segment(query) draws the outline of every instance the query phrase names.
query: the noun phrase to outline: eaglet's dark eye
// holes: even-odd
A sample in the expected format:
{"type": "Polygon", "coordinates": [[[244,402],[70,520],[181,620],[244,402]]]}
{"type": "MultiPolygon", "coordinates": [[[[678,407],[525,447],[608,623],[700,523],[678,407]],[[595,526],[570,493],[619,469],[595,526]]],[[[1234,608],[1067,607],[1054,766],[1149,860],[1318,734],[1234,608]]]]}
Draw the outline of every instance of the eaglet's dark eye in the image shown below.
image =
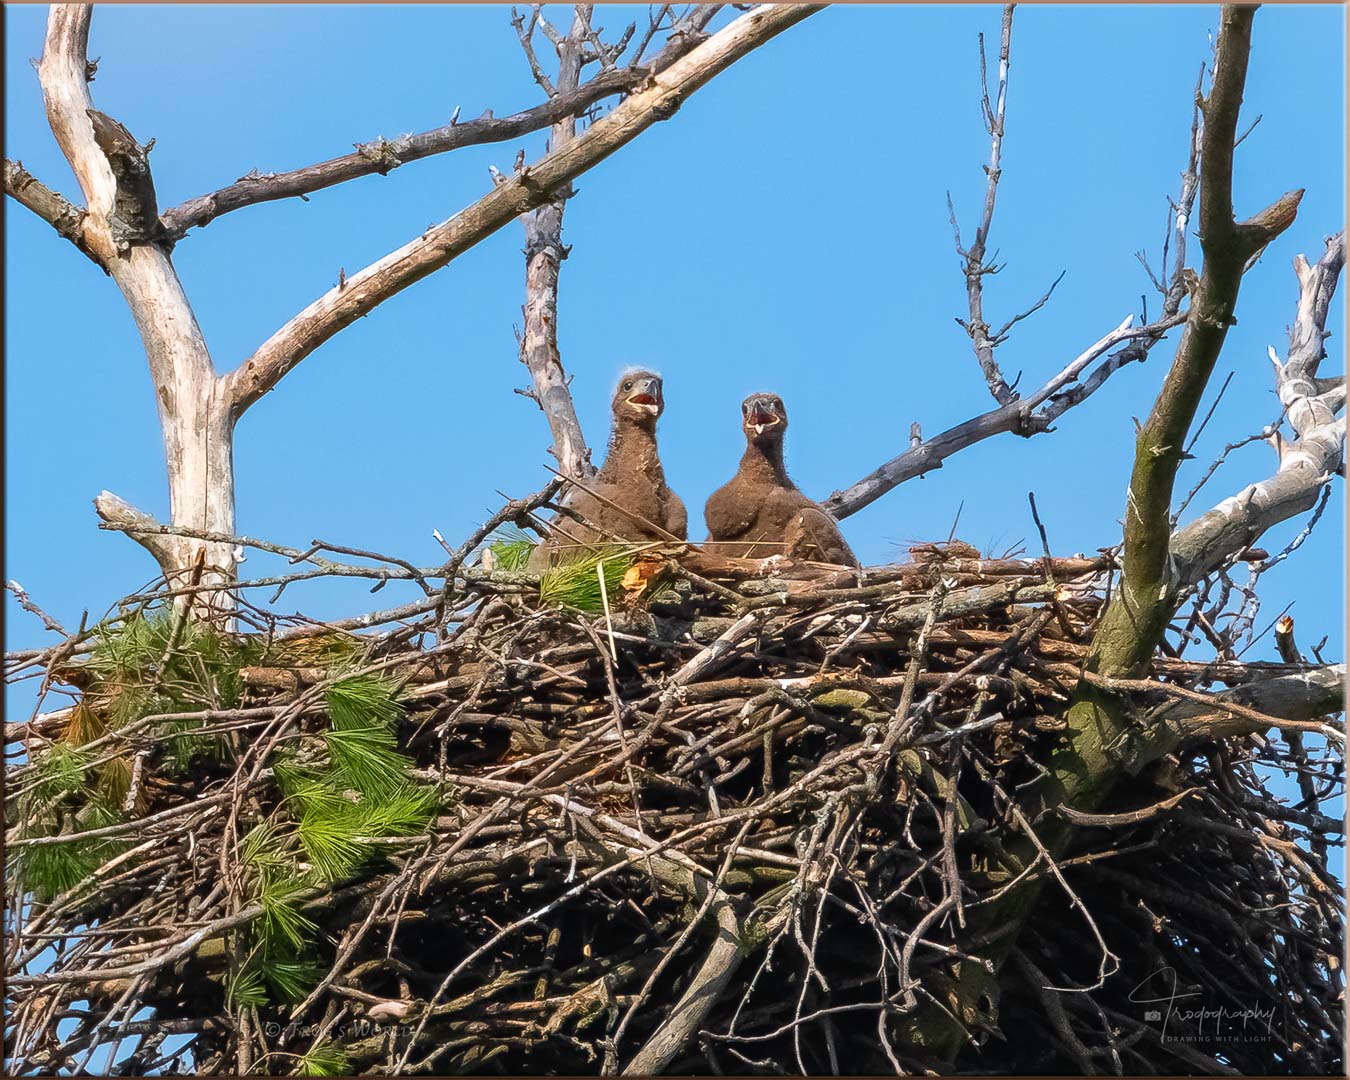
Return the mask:
{"type": "Polygon", "coordinates": [[[622,385],[622,389],[626,391],[627,390],[631,389],[633,384],[631,380],[627,380],[622,385]]]}

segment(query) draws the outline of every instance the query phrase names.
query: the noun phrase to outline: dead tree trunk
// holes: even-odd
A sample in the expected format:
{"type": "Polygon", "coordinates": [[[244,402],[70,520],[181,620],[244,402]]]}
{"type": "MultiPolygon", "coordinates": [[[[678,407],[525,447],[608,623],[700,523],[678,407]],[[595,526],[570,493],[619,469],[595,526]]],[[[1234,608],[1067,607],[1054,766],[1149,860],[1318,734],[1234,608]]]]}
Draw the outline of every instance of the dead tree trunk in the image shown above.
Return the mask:
{"type": "MultiPolygon", "coordinates": [[[[120,288],[139,330],[150,368],[163,437],[173,525],[229,536],[234,534],[233,419],[227,403],[219,398],[216,371],[195,315],[171,261],[169,245],[161,242],[156,196],[148,161],[149,145],[141,146],[122,125],[92,108],[87,46],[92,8],[87,5],[55,5],[51,11],[39,73],[50,126],[83,191],[88,206],[83,232],[91,250],[120,288]]],[[[233,580],[236,565],[232,545],[145,533],[136,538],[151,551],[172,584],[204,551],[203,604],[208,610],[227,600],[222,592],[209,590],[233,580]]],[[[95,502],[101,517],[125,523],[135,511],[105,491],[95,502]]]]}

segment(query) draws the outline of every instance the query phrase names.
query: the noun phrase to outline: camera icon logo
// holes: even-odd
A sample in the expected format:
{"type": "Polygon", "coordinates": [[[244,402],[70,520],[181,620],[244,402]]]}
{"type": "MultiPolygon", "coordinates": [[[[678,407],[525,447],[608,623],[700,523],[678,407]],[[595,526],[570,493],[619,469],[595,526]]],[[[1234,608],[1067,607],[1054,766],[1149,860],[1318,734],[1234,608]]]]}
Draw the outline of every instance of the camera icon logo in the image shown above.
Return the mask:
{"type": "Polygon", "coordinates": [[[1147,1022],[1160,1022],[1162,1019],[1162,1014],[1160,1010],[1154,1009],[1145,1011],[1144,1016],[1144,1020],[1147,1022]]]}

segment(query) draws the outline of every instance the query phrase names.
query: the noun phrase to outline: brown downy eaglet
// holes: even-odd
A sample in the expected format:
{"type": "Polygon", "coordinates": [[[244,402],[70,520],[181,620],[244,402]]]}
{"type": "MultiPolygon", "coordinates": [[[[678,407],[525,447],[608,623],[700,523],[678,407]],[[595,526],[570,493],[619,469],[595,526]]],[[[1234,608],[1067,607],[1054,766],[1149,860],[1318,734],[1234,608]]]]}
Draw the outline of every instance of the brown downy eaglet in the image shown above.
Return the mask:
{"type": "Polygon", "coordinates": [[[687,513],[682,500],[667,486],[655,438],[657,423],[664,410],[662,376],[647,370],[630,370],[621,376],[612,401],[612,428],[605,462],[596,476],[585,482],[585,489],[573,485],[562,500],[562,505],[584,517],[586,524],[563,514],[550,523],[554,534],[537,548],[530,565],[540,569],[571,553],[582,553],[587,546],[620,540],[645,541],[687,538],[687,513]]]}
{"type": "Polygon", "coordinates": [[[704,511],[713,553],[734,557],[765,558],[775,555],[855,567],[859,564],[833,517],[799,490],[789,477],[784,464],[783,440],[788,424],[785,406],[778,394],[761,393],[749,395],[742,404],[742,425],[747,444],[737,474],[709,498],[704,511]]]}

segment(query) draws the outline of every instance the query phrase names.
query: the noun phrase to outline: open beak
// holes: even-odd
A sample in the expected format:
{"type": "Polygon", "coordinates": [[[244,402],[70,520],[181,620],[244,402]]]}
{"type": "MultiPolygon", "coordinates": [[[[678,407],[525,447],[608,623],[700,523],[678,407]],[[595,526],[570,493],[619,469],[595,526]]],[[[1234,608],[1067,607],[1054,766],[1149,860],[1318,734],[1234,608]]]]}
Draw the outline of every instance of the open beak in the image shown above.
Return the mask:
{"type": "Polygon", "coordinates": [[[629,404],[655,415],[659,415],[662,405],[662,390],[659,380],[650,378],[637,381],[636,391],[627,398],[629,404]]]}
{"type": "Polygon", "coordinates": [[[769,398],[754,398],[748,403],[746,415],[746,425],[757,437],[762,435],[765,431],[782,423],[782,418],[778,413],[776,406],[769,398]]]}

